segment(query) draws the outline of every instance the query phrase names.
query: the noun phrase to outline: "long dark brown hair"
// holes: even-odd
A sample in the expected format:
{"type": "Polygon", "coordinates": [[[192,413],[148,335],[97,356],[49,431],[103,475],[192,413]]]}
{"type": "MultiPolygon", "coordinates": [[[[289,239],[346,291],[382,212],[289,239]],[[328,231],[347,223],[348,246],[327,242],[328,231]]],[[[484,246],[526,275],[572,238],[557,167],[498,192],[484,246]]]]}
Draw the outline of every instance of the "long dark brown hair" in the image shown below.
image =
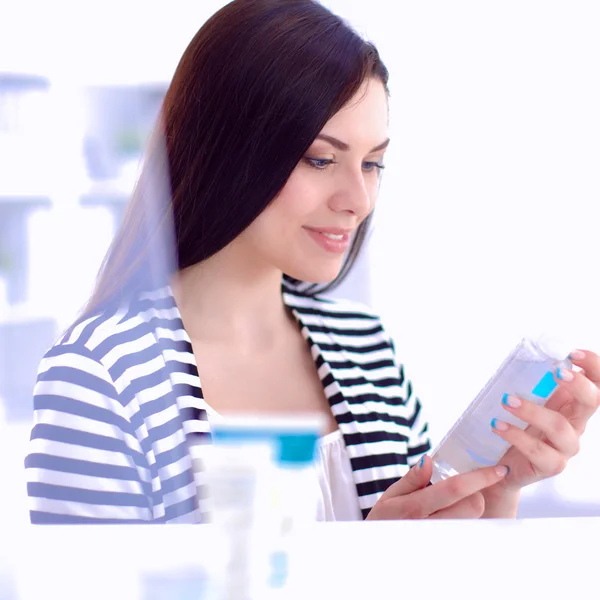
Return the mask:
{"type": "MultiPolygon", "coordinates": [[[[161,280],[159,263],[169,249],[157,247],[156,240],[171,240],[176,250],[171,268],[163,265],[166,272],[185,268],[207,259],[222,249],[246,229],[277,195],[324,125],[351,99],[369,76],[380,79],[387,91],[388,73],[374,45],[362,39],[347,23],[313,0],[235,0],[211,17],[197,33],[183,54],[164,99],[158,126],[149,145],[142,176],[129,203],[125,216],[100,271],[95,289],[83,316],[123,300],[140,289],[161,280]],[[161,167],[167,187],[161,189],[161,167]],[[170,222],[173,232],[164,234],[170,222]],[[161,194],[169,198],[161,205],[161,194]],[[149,196],[155,197],[151,207],[149,196]]],[[[358,256],[369,225],[370,215],[359,227],[338,278],[318,291],[331,289],[345,278],[358,256]]]]}

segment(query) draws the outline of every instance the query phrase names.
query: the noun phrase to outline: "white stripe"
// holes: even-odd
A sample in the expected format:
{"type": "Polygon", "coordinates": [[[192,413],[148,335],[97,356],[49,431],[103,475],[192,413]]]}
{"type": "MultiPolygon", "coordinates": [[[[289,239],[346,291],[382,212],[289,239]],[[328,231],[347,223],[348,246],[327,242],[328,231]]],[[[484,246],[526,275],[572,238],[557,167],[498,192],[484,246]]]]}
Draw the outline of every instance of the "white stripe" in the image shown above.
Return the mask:
{"type": "Polygon", "coordinates": [[[141,447],[138,440],[115,425],[99,421],[81,416],[63,412],[58,412],[51,409],[45,409],[41,410],[37,410],[35,416],[35,423],[50,424],[84,433],[101,436],[120,441],[124,441],[127,446],[141,453],[141,447]]]}
{"type": "MultiPolygon", "coordinates": [[[[358,365],[358,366],[384,360],[390,360],[390,353],[389,349],[383,349],[366,353],[356,352],[351,349],[345,349],[341,351],[320,349],[324,359],[328,362],[338,362],[350,360],[358,365]]],[[[371,372],[366,370],[365,373],[365,377],[369,377],[368,373],[371,372]]]]}
{"type": "Polygon", "coordinates": [[[360,422],[353,421],[353,422],[340,424],[339,427],[343,434],[382,432],[401,434],[409,437],[411,431],[409,427],[400,425],[396,423],[387,421],[376,421],[360,422]]]}
{"type": "Polygon", "coordinates": [[[142,322],[137,317],[130,318],[123,322],[120,322],[127,311],[121,311],[100,323],[93,331],[84,345],[93,351],[96,347],[114,335],[128,331],[142,322]]]}
{"type": "Polygon", "coordinates": [[[383,494],[383,492],[376,492],[376,493],[360,496],[358,497],[359,505],[360,509],[371,509],[376,503],[383,494]]]}
{"type": "Polygon", "coordinates": [[[354,472],[354,479],[356,483],[364,483],[393,478],[397,478],[403,475],[409,470],[405,465],[399,465],[394,465],[379,466],[358,470],[354,472]]]}
{"type": "Polygon", "coordinates": [[[297,296],[292,294],[288,294],[284,292],[283,297],[286,304],[292,307],[309,308],[317,309],[329,313],[333,316],[337,313],[354,313],[363,314],[367,317],[376,315],[365,305],[359,302],[344,300],[319,299],[308,296],[297,296]]]}
{"type": "Polygon", "coordinates": [[[351,336],[340,336],[333,333],[311,332],[311,336],[313,340],[317,345],[322,344],[330,344],[334,343],[339,345],[345,349],[343,350],[352,352],[355,350],[361,349],[367,346],[372,346],[388,342],[381,334],[368,335],[359,337],[351,336]]]}
{"type": "Polygon", "coordinates": [[[319,315],[303,314],[302,317],[302,321],[305,326],[320,326],[324,325],[334,329],[347,330],[355,330],[360,331],[365,330],[370,330],[379,326],[379,321],[371,319],[347,318],[324,317],[319,315]]]}
{"type": "Polygon", "coordinates": [[[166,507],[172,506],[181,502],[189,499],[196,496],[197,491],[195,482],[193,480],[192,482],[167,494],[164,494],[163,499],[166,507]]]}
{"type": "Polygon", "coordinates": [[[141,436],[145,439],[147,437],[147,433],[152,431],[153,428],[161,426],[170,421],[178,417],[179,413],[176,404],[171,404],[166,408],[158,412],[148,416],[144,419],[144,423],[136,430],[136,435],[141,436]]]}
{"type": "Polygon", "coordinates": [[[406,442],[388,441],[372,442],[364,444],[359,444],[347,446],[347,451],[350,458],[355,458],[387,454],[393,453],[402,455],[406,453],[406,442]]]}
{"type": "Polygon", "coordinates": [[[127,368],[115,381],[117,389],[122,393],[130,383],[140,378],[155,374],[157,372],[162,368],[165,369],[165,363],[163,357],[159,355],[149,361],[141,363],[138,363],[127,368]]]}
{"type": "Polygon", "coordinates": [[[163,327],[157,327],[155,331],[159,337],[165,339],[169,339],[173,341],[184,341],[189,342],[189,338],[183,329],[174,329],[170,330],[163,327]]]}
{"type": "Polygon", "coordinates": [[[165,349],[164,353],[165,361],[172,361],[195,365],[195,358],[192,352],[184,351],[180,351],[172,349],[165,349]]]}
{"type": "Polygon", "coordinates": [[[117,493],[144,494],[140,482],[133,481],[70,473],[42,468],[28,468],[26,471],[27,482],[40,482],[46,484],[72,488],[83,489],[93,491],[117,493]]]}
{"type": "Polygon", "coordinates": [[[102,361],[107,368],[110,369],[122,358],[149,348],[156,344],[156,339],[149,333],[130,341],[122,342],[115,346],[107,353],[103,356],[102,361]]]}
{"type": "MultiPolygon", "coordinates": [[[[406,399],[407,392],[404,388],[399,386],[377,387],[370,383],[357,384],[348,386],[344,386],[344,397],[354,398],[364,394],[375,394],[385,400],[401,398],[406,399]]],[[[414,412],[414,408],[410,411],[410,415],[414,412]]]]}
{"type": "Polygon", "coordinates": [[[367,414],[373,412],[383,414],[388,414],[394,417],[406,419],[410,419],[413,414],[414,409],[410,406],[404,405],[395,406],[384,402],[367,400],[360,403],[352,404],[342,402],[332,405],[331,409],[334,415],[341,415],[350,412],[347,407],[350,407],[351,413],[355,415],[360,414],[367,414]]]}
{"type": "Polygon", "coordinates": [[[151,520],[150,510],[148,508],[115,506],[107,505],[96,505],[60,500],[47,499],[34,497],[29,497],[29,509],[39,511],[50,513],[57,515],[66,515],[76,517],[85,517],[111,519],[126,520],[138,519],[151,520]]]}
{"type": "Polygon", "coordinates": [[[157,485],[160,485],[160,481],[164,481],[171,478],[181,474],[187,470],[190,466],[187,460],[181,459],[158,469],[158,480],[157,485]]]}
{"type": "Polygon", "coordinates": [[[46,455],[92,462],[102,464],[129,467],[135,467],[133,460],[123,453],[116,451],[101,450],[96,448],[89,448],[85,446],[76,445],[38,438],[30,440],[29,453],[33,454],[37,453],[46,455]]]}
{"type": "MultiPolygon", "coordinates": [[[[128,418],[121,404],[116,400],[95,391],[67,381],[53,380],[55,381],[38,381],[34,389],[34,396],[48,395],[61,397],[81,402],[82,404],[104,409],[109,411],[126,419],[128,418]]],[[[36,419],[35,414],[39,411],[35,411],[34,416],[36,419]]],[[[60,415],[65,414],[60,411],[60,415]]]]}
{"type": "Polygon", "coordinates": [[[395,379],[397,383],[399,376],[399,369],[395,366],[386,366],[371,370],[367,372],[357,366],[354,366],[350,368],[337,368],[331,369],[333,376],[338,380],[344,380],[362,377],[368,381],[374,383],[386,379],[395,379]]]}
{"type": "Polygon", "coordinates": [[[171,374],[172,381],[176,384],[182,384],[189,385],[195,387],[199,387],[200,382],[198,377],[194,374],[182,372],[175,372],[171,374]]]}

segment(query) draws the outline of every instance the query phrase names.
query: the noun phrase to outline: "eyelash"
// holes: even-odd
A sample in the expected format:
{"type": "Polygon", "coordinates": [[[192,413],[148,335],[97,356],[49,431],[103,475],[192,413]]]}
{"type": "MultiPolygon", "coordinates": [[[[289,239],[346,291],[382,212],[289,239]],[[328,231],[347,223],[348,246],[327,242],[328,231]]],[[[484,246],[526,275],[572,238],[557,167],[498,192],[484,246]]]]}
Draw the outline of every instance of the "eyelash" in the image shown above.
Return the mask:
{"type": "MultiPolygon", "coordinates": [[[[331,159],[319,159],[305,158],[306,163],[313,168],[319,170],[325,170],[329,166],[333,164],[337,164],[337,162],[331,159]],[[322,166],[318,166],[317,163],[321,163],[322,166]]],[[[362,164],[365,165],[370,165],[366,172],[371,172],[375,169],[381,172],[385,167],[385,165],[376,162],[369,161],[362,164]]]]}

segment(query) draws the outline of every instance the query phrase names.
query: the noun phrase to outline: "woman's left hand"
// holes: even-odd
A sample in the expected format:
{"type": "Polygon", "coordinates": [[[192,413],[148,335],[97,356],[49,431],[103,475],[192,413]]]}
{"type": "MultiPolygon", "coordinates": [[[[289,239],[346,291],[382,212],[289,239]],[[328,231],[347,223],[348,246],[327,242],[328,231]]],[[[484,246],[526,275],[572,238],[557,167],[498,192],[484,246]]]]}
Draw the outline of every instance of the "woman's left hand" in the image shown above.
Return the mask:
{"type": "Polygon", "coordinates": [[[559,387],[544,407],[529,401],[511,396],[503,398],[503,407],[509,412],[528,424],[528,428],[524,430],[499,420],[493,422],[493,431],[512,445],[500,462],[510,468],[509,474],[497,485],[497,489],[489,492],[494,498],[515,492],[526,486],[562,472],[570,459],[578,453],[581,437],[589,420],[600,406],[600,356],[590,351],[575,351],[570,356],[572,363],[583,370],[577,371],[561,369],[553,375],[559,387]]]}

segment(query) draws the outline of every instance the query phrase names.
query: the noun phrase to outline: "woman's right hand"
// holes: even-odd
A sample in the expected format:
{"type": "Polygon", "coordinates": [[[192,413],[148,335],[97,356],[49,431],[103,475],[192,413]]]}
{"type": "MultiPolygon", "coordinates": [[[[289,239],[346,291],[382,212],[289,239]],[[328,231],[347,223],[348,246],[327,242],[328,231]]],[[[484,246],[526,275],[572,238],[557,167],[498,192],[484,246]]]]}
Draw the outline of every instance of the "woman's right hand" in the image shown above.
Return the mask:
{"type": "Polygon", "coordinates": [[[426,455],[423,461],[414,467],[400,480],[389,487],[370,511],[366,520],[406,519],[421,519],[428,518],[443,519],[466,518],[481,518],[485,509],[485,502],[481,491],[499,482],[509,470],[504,466],[488,467],[457,475],[428,486],[432,473],[431,459],[426,455]]]}

